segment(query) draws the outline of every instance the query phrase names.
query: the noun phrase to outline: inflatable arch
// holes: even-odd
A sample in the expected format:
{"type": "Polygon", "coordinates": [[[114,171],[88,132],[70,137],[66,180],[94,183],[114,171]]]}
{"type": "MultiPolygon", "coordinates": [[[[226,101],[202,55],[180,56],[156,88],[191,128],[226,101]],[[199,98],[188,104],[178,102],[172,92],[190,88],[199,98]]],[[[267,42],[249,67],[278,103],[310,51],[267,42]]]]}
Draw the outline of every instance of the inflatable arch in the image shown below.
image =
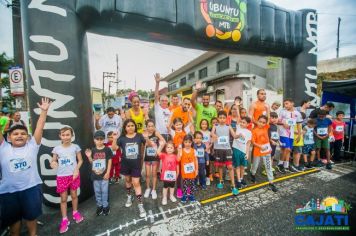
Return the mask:
{"type": "MultiPolygon", "coordinates": [[[[87,32],[126,38],[130,38],[205,50],[279,56],[287,59],[285,70],[284,96],[294,98],[297,102],[308,97],[314,105],[318,105],[320,99],[316,94],[317,32],[317,16],[315,10],[309,9],[290,11],[276,6],[266,1],[256,0],[112,0],[67,0],[57,1],[35,0],[24,0],[21,4],[24,50],[26,75],[29,81],[29,99],[32,121],[36,122],[40,111],[36,107],[36,102],[44,95],[54,101],[48,114],[39,160],[40,174],[44,181],[44,197],[46,206],[59,203],[59,198],[55,191],[55,171],[50,168],[49,164],[51,149],[60,143],[58,136],[58,129],[67,124],[75,129],[75,142],[84,148],[91,145],[93,128],[88,60],[87,32]]],[[[81,171],[82,183],[79,198],[83,200],[91,196],[92,190],[89,174],[90,166],[86,161],[81,171]]]]}

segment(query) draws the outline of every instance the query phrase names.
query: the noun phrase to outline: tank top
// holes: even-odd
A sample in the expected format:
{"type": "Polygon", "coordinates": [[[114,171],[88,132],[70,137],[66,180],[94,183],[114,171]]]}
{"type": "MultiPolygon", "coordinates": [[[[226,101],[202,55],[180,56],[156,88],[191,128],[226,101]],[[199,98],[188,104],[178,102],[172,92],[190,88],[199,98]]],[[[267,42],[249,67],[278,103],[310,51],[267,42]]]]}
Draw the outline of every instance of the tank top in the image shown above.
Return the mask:
{"type": "Polygon", "coordinates": [[[257,121],[258,119],[261,115],[266,115],[267,117],[268,113],[267,115],[267,110],[265,106],[265,103],[264,102],[256,101],[255,106],[254,114],[253,115],[254,121],[257,121]]]}
{"type": "Polygon", "coordinates": [[[144,161],[157,161],[159,160],[157,156],[157,149],[159,145],[159,140],[157,136],[156,136],[154,132],[153,134],[149,136],[149,139],[156,145],[152,147],[146,146],[145,149],[145,154],[144,161]]]}
{"type": "Polygon", "coordinates": [[[218,138],[218,140],[214,141],[214,149],[221,149],[225,150],[227,149],[231,149],[230,142],[230,130],[229,132],[230,126],[226,125],[218,125],[214,127],[216,132],[215,132],[218,138]]]}
{"type": "Polygon", "coordinates": [[[196,171],[198,167],[197,159],[195,150],[192,148],[191,148],[189,153],[185,152],[184,149],[182,150],[181,165],[181,175],[183,179],[195,179],[196,175],[196,171]]]}
{"type": "Polygon", "coordinates": [[[137,133],[141,133],[142,134],[144,126],[144,123],[145,121],[143,112],[141,108],[140,109],[139,115],[135,115],[134,111],[131,109],[133,108],[129,109],[130,114],[131,118],[132,119],[133,119],[137,126],[137,133]]]}

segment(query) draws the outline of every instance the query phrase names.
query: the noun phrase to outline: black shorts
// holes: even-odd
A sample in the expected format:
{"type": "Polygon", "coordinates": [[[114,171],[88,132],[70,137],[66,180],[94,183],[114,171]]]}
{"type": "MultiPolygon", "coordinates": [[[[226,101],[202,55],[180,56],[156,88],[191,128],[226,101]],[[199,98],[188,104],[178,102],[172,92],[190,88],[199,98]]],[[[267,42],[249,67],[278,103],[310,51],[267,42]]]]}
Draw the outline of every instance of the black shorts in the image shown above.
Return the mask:
{"type": "Polygon", "coordinates": [[[126,165],[121,165],[120,175],[121,174],[125,176],[130,176],[135,178],[139,178],[141,177],[141,173],[142,169],[138,167],[136,168],[131,167],[126,165]]]}
{"type": "Polygon", "coordinates": [[[43,200],[42,194],[41,185],[38,185],[22,191],[11,193],[0,194],[0,216],[1,228],[13,225],[15,223],[22,220],[22,219],[30,221],[34,220],[39,217],[42,213],[42,198],[43,200]]]}
{"type": "Polygon", "coordinates": [[[223,162],[232,161],[232,150],[230,149],[214,149],[214,153],[215,161],[218,162],[223,162]]]}
{"type": "Polygon", "coordinates": [[[164,183],[163,187],[166,188],[174,188],[175,184],[175,181],[164,181],[164,183]]]}
{"type": "Polygon", "coordinates": [[[210,153],[209,156],[209,160],[211,161],[215,161],[215,159],[214,155],[210,153]]]}

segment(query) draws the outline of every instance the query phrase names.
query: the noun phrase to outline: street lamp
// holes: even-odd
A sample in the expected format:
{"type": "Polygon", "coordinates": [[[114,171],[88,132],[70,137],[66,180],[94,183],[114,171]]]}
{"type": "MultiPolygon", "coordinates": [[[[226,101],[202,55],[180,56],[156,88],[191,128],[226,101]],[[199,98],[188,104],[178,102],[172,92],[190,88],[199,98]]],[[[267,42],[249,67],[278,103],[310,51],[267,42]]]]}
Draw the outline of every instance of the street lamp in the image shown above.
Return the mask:
{"type": "Polygon", "coordinates": [[[103,107],[103,111],[105,111],[105,79],[110,78],[108,79],[113,78],[117,77],[116,76],[116,74],[111,72],[103,72],[103,76],[102,81],[103,79],[102,86],[102,99],[103,107]]]}

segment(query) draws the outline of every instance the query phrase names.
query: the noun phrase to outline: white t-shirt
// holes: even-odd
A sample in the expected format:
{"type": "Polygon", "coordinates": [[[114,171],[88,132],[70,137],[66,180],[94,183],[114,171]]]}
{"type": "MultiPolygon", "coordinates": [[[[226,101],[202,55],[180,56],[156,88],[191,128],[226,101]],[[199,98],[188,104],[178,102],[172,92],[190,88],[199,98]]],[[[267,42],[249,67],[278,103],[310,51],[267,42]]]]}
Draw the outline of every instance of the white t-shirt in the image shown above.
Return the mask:
{"type": "Polygon", "coordinates": [[[252,134],[250,130],[241,128],[239,125],[236,128],[236,134],[241,134],[245,137],[241,137],[237,139],[234,139],[233,142],[232,147],[237,149],[244,153],[247,153],[247,145],[248,141],[251,141],[252,137],[252,134]]]}
{"type": "Polygon", "coordinates": [[[307,126],[306,126],[302,129],[306,130],[306,132],[303,137],[304,144],[308,145],[309,144],[313,144],[315,143],[314,138],[314,132],[313,134],[314,128],[311,128],[307,126]]]}
{"type": "Polygon", "coordinates": [[[101,117],[99,121],[99,125],[101,126],[101,129],[105,134],[107,137],[107,133],[111,131],[119,133],[121,132],[122,124],[123,126],[122,118],[116,114],[111,118],[110,119],[106,113],[105,115],[101,117]]]}
{"type": "Polygon", "coordinates": [[[155,125],[157,130],[162,134],[169,134],[169,132],[167,128],[168,123],[169,125],[170,118],[172,113],[171,112],[168,108],[163,109],[159,103],[155,103],[154,107],[155,117],[155,125]]]}
{"type": "Polygon", "coordinates": [[[34,138],[32,138],[22,147],[12,147],[12,145],[4,140],[0,145],[0,166],[2,174],[2,177],[0,181],[0,194],[16,192],[25,190],[33,187],[37,185],[43,183],[41,179],[38,172],[37,161],[37,157],[40,145],[37,144],[34,138]]]}
{"type": "Polygon", "coordinates": [[[57,155],[58,157],[58,161],[57,176],[72,176],[77,165],[77,161],[76,157],[77,153],[81,151],[80,147],[76,144],[71,144],[71,145],[67,147],[63,147],[62,145],[54,147],[52,153],[57,155]]]}
{"type": "Polygon", "coordinates": [[[287,129],[283,126],[279,126],[279,135],[283,137],[287,137],[291,139],[295,138],[294,137],[294,126],[298,125],[296,124],[298,123],[302,123],[303,121],[301,114],[297,111],[296,110],[290,111],[285,110],[287,109],[282,109],[279,115],[279,121],[282,123],[287,124],[291,127],[287,129]]]}

